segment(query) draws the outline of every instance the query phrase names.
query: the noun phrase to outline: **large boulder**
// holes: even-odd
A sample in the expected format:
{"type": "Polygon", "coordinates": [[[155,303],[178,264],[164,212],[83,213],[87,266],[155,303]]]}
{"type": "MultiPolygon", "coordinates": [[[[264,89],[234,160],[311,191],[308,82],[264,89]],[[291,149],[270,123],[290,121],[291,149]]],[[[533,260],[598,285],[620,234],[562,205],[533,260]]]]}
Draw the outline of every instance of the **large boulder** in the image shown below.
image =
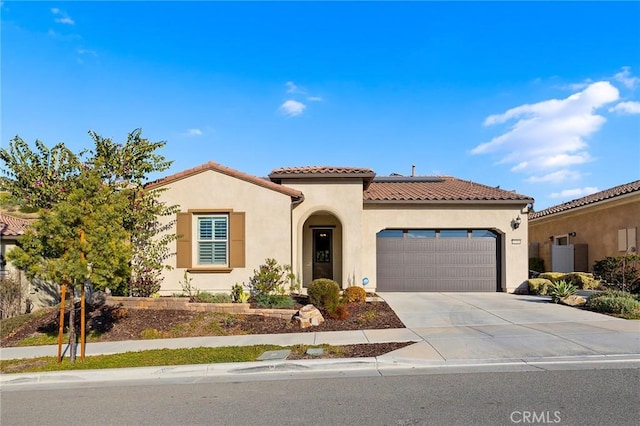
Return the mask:
{"type": "Polygon", "coordinates": [[[312,326],[316,326],[324,322],[324,318],[318,309],[312,304],[308,304],[300,309],[294,316],[293,319],[300,328],[304,329],[312,326]]]}

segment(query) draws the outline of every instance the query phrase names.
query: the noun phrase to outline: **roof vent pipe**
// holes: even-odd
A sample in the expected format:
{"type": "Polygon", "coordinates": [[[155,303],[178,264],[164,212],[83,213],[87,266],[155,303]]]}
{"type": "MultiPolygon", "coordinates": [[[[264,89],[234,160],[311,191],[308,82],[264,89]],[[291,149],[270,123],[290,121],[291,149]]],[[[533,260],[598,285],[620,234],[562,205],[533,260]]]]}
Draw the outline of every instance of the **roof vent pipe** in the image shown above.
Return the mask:
{"type": "Polygon", "coordinates": [[[414,165],[412,165],[411,177],[415,177],[415,172],[416,166],[414,165]]]}

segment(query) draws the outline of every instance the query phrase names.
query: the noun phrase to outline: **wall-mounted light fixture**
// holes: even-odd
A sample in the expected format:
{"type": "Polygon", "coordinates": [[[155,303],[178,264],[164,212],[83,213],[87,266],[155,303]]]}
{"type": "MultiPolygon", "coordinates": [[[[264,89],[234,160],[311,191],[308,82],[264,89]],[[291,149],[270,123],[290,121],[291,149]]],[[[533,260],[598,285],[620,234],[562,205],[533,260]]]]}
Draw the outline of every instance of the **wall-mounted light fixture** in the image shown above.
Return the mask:
{"type": "Polygon", "coordinates": [[[521,219],[520,216],[518,216],[514,219],[512,219],[511,224],[513,230],[518,229],[521,223],[521,219]]]}
{"type": "Polygon", "coordinates": [[[570,232],[568,235],[571,237],[575,237],[576,236],[576,232],[570,232]]]}
{"type": "Polygon", "coordinates": [[[554,236],[550,236],[549,239],[550,242],[553,242],[554,240],[554,236]]]}

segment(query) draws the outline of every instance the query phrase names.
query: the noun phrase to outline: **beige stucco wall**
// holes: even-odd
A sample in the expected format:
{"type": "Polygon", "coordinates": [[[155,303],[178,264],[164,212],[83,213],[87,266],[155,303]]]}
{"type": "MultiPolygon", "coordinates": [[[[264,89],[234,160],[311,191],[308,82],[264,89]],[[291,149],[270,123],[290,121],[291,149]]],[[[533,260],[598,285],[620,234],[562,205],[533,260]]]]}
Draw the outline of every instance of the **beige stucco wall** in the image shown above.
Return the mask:
{"type": "MultiPolygon", "coordinates": [[[[245,213],[245,255],[246,262],[244,268],[234,268],[231,272],[219,273],[191,273],[192,284],[202,291],[229,291],[235,283],[248,283],[253,271],[263,264],[266,258],[274,258],[281,264],[291,264],[291,197],[276,191],[256,185],[252,183],[217,172],[209,170],[171,183],[167,185],[168,190],[161,194],[160,199],[170,205],[179,205],[182,212],[191,209],[227,209],[245,213]]],[[[161,294],[181,293],[181,283],[185,269],[175,268],[176,259],[174,254],[166,263],[175,269],[165,272],[161,294]]],[[[174,241],[170,248],[173,254],[176,250],[176,245],[174,241]]],[[[175,226],[170,232],[176,233],[175,226]]]]}
{"type": "Polygon", "coordinates": [[[293,230],[295,245],[293,265],[294,271],[305,285],[311,281],[311,255],[304,257],[303,248],[305,244],[310,244],[311,233],[308,227],[311,222],[306,222],[311,216],[318,213],[329,214],[335,217],[341,228],[340,237],[336,239],[334,234],[334,278],[343,288],[348,285],[350,276],[361,276],[361,257],[362,245],[361,240],[363,187],[361,179],[326,180],[316,179],[311,181],[299,179],[287,179],[283,184],[289,187],[302,191],[304,195],[304,201],[295,207],[293,211],[293,230]],[[341,263],[341,270],[337,269],[336,261],[341,263]],[[341,252],[341,259],[337,258],[341,252]]]}
{"type": "Polygon", "coordinates": [[[633,193],[628,195],[584,207],[576,208],[549,216],[531,220],[529,224],[529,242],[538,244],[538,255],[544,260],[546,271],[551,270],[551,247],[553,243],[549,238],[566,235],[572,232],[576,233],[576,237],[569,237],[569,244],[588,244],[588,259],[589,271],[592,271],[593,263],[608,256],[617,256],[624,253],[618,250],[618,229],[636,228],[636,241],[639,241],[640,219],[640,193],[633,193]]]}
{"type": "Polygon", "coordinates": [[[490,205],[484,206],[460,204],[442,205],[414,205],[366,204],[363,213],[362,242],[362,276],[369,279],[367,290],[376,286],[376,234],[385,228],[466,229],[474,228],[494,230],[501,234],[502,270],[502,289],[511,292],[524,283],[528,277],[528,255],[526,206],[512,205],[490,205]],[[514,231],[511,226],[511,221],[519,215],[521,219],[521,226],[514,231]]]}

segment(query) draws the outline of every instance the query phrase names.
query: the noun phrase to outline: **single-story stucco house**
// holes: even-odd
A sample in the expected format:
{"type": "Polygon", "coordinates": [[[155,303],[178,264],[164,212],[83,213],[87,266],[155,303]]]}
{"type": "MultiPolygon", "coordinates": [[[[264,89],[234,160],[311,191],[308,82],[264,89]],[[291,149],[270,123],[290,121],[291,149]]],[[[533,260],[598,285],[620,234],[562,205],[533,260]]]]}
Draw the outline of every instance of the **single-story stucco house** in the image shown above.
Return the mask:
{"type": "Polygon", "coordinates": [[[535,212],[529,212],[529,231],[530,257],[543,259],[546,271],[569,272],[574,271],[591,272],[595,262],[609,256],[617,256],[637,252],[638,232],[640,225],[640,180],[617,186],[535,212]]]}
{"type": "Polygon", "coordinates": [[[180,206],[172,228],[178,237],[171,249],[175,254],[166,261],[173,269],[165,272],[161,294],[180,292],[185,271],[189,273],[192,285],[203,291],[228,291],[234,283],[247,283],[254,272],[268,257],[290,265],[304,287],[317,278],[332,278],[342,286],[363,285],[367,291],[513,291],[528,279],[527,213],[534,199],[517,193],[447,176],[401,176],[377,177],[372,169],[351,167],[291,167],[275,169],[264,179],[211,162],[202,165],[149,183],[147,189],[163,188],[160,198],[169,205],[180,206]]]}

